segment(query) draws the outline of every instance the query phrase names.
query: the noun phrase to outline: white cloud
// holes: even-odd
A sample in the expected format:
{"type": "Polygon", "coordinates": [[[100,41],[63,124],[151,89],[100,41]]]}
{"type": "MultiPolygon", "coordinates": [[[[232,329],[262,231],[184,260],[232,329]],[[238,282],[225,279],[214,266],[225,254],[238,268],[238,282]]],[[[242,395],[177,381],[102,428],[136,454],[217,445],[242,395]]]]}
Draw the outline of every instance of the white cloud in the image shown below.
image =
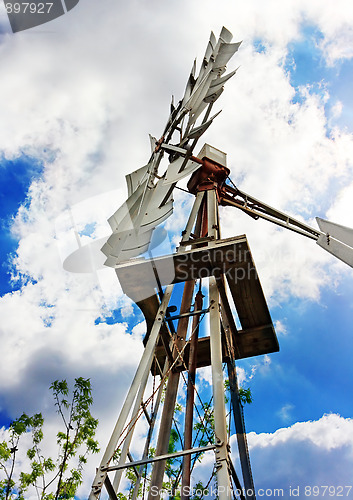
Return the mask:
{"type": "Polygon", "coordinates": [[[290,403],[287,403],[279,410],[278,414],[283,421],[285,422],[291,419],[291,410],[293,410],[295,406],[290,403]]]}
{"type": "Polygon", "coordinates": [[[276,320],[275,323],[275,330],[278,336],[279,335],[287,335],[288,331],[287,332],[287,328],[285,324],[282,320],[276,320]]]}
{"type": "Polygon", "coordinates": [[[352,184],[345,187],[339,194],[337,198],[333,203],[327,215],[331,220],[337,222],[339,219],[340,224],[352,227],[352,215],[351,208],[352,210],[353,188],[353,184],[352,184]]]}
{"type": "Polygon", "coordinates": [[[320,487],[326,485],[334,487],[350,485],[353,456],[353,442],[352,437],[353,423],[352,419],[346,419],[336,414],[328,414],[316,421],[304,422],[299,422],[288,428],[279,429],[272,434],[256,434],[252,432],[248,434],[248,439],[253,471],[257,488],[283,488],[286,493],[284,497],[288,497],[289,487],[300,487],[300,498],[304,498],[304,487],[316,485],[320,487]],[[265,465],[271,463],[271,474],[265,465]]]}

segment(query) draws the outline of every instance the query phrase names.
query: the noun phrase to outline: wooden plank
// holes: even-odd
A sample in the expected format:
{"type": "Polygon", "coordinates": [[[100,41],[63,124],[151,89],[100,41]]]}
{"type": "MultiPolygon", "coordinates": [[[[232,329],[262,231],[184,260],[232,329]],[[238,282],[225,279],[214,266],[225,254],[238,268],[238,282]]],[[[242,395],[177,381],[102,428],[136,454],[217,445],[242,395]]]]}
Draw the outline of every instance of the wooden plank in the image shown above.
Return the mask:
{"type": "MultiPolygon", "coordinates": [[[[155,293],[156,279],[153,268],[157,269],[159,280],[163,286],[170,283],[177,283],[212,276],[217,276],[221,295],[222,305],[232,332],[233,342],[235,349],[235,360],[279,351],[278,342],[266,301],[250,250],[245,235],[239,237],[216,241],[207,246],[190,250],[183,253],[160,257],[153,260],[140,260],[133,263],[125,263],[115,269],[124,292],[136,301],[145,316],[147,324],[147,339],[158,307],[158,299],[155,293]],[[226,295],[222,276],[227,279],[228,284],[241,325],[242,329],[237,331],[226,295]]],[[[200,338],[198,367],[208,365],[210,361],[209,354],[209,341],[200,338]]],[[[158,346],[161,366],[164,351],[163,346],[158,346]]],[[[167,338],[168,331],[161,333],[167,338]]]]}
{"type": "Polygon", "coordinates": [[[159,280],[162,286],[211,276],[216,273],[225,274],[231,268],[240,268],[244,266],[244,260],[248,251],[246,236],[214,241],[207,246],[152,259],[138,259],[118,265],[115,270],[123,290],[135,303],[155,294],[156,283],[155,270],[157,271],[159,280]]]}
{"type": "MultiPolygon", "coordinates": [[[[242,359],[271,353],[280,351],[276,335],[272,324],[267,326],[251,329],[238,331],[237,342],[237,349],[235,353],[235,359],[242,359]]],[[[197,368],[209,366],[211,362],[210,355],[210,337],[198,338],[197,354],[198,352],[197,368]]],[[[160,365],[163,366],[165,358],[165,352],[163,346],[158,346],[155,353],[160,365]]],[[[189,359],[189,343],[184,350],[184,364],[178,368],[183,372],[188,365],[189,359]]],[[[223,345],[223,362],[227,361],[227,355],[225,347],[223,345]]],[[[155,374],[159,374],[158,369],[155,374]]]]}

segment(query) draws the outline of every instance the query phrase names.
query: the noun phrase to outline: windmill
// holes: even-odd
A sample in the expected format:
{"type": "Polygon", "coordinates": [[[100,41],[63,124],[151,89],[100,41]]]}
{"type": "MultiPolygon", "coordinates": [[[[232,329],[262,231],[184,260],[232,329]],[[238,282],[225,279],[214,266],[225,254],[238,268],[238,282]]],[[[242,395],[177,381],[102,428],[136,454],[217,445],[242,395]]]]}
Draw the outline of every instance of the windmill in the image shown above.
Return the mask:
{"type": "MultiPolygon", "coordinates": [[[[225,153],[207,143],[195,157],[194,152],[197,142],[219,113],[212,114],[212,107],[223,91],[225,84],[237,71],[226,74],[226,66],[241,44],[232,42],[232,34],[223,27],[217,40],[212,32],[198,74],[194,63],[182,98],[176,106],[172,101],[170,116],[160,139],[151,137],[151,155],[146,165],[126,176],[128,199],[109,219],[112,233],[102,247],[106,265],[114,268],[123,290],[140,307],[146,321],[145,349],[92,485],[90,500],[100,498],[104,489],[111,500],[116,500],[124,471],[130,468],[135,476],[132,498],[136,499],[143,484],[143,498],[153,499],[161,496],[168,460],[183,460],[174,483],[174,491],[179,489],[183,500],[190,498],[191,474],[196,458],[202,453],[211,453],[214,457],[212,474],[217,476],[217,490],[220,500],[228,498],[256,499],[235,366],[235,360],[279,351],[278,341],[245,234],[221,240],[218,205],[236,207],[255,219],[262,218],[313,240],[320,246],[349,265],[353,267],[353,230],[318,218],[319,230],[313,228],[243,192],[230,180],[225,153]],[[151,239],[156,228],[170,216],[173,210],[173,192],[178,182],[190,175],[187,187],[195,200],[176,252],[160,257],[153,257],[151,239]],[[231,398],[231,412],[235,425],[243,482],[243,486],[234,467],[230,453],[223,380],[223,363],[227,368],[231,398]],[[205,406],[195,402],[200,396],[196,381],[198,369],[211,365],[212,380],[213,414],[212,426],[207,425],[205,406]],[[170,438],[179,387],[183,378],[185,382],[186,396],[183,435],[179,431],[180,450],[169,450],[170,438]],[[139,458],[132,455],[133,432],[142,418],[147,430],[139,458]],[[198,446],[195,445],[195,421],[206,430],[207,440],[198,446]],[[202,336],[200,326],[204,317],[209,317],[209,333],[202,336]],[[150,446],[156,441],[155,453],[150,456],[150,446]],[[168,157],[166,168],[162,172],[162,160],[168,157]],[[241,328],[236,323],[233,313],[235,308],[241,328]],[[146,484],[146,469],[151,475],[146,484]],[[207,301],[202,293],[207,288],[207,301]],[[176,300],[179,305],[169,305],[176,300]]],[[[76,262],[90,253],[90,247],[82,247],[67,262],[67,267],[74,267],[76,262]]]]}

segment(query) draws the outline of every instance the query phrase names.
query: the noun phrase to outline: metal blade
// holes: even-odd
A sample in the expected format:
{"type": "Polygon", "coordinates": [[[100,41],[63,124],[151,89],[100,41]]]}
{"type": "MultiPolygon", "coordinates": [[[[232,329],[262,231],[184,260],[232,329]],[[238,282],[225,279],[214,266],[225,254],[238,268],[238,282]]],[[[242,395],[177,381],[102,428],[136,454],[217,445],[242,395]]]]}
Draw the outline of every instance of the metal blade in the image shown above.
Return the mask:
{"type": "Polygon", "coordinates": [[[210,90],[215,88],[217,89],[221,87],[231,78],[232,78],[239,68],[237,68],[237,69],[233,71],[222,77],[216,78],[211,82],[210,86],[210,90]]]}
{"type": "Polygon", "coordinates": [[[188,120],[187,130],[191,128],[191,126],[195,123],[198,118],[202,113],[208,105],[208,103],[204,100],[203,100],[196,110],[191,112],[189,116],[189,122],[188,120]]]}
{"type": "Polygon", "coordinates": [[[185,168],[180,172],[179,171],[181,167],[185,160],[183,157],[179,157],[178,159],[169,164],[164,181],[163,180],[164,185],[169,185],[175,183],[192,173],[196,170],[201,166],[200,164],[191,160],[188,161],[185,168]]]}
{"type": "Polygon", "coordinates": [[[214,52],[217,42],[217,40],[213,32],[211,32],[209,41],[206,50],[202,63],[198,78],[202,78],[205,73],[211,57],[214,52]]]}
{"type": "Polygon", "coordinates": [[[233,37],[232,33],[227,29],[223,26],[221,30],[220,37],[224,42],[230,43],[233,37]]]}
{"type": "Polygon", "coordinates": [[[211,83],[214,78],[214,74],[209,71],[205,75],[200,82],[198,82],[193,91],[191,95],[189,100],[185,103],[185,108],[193,112],[197,110],[198,105],[201,104],[208,90],[211,83]]]}
{"type": "Polygon", "coordinates": [[[124,231],[117,233],[113,233],[100,250],[109,258],[105,261],[105,265],[113,266],[120,262],[124,261],[128,252],[131,257],[136,257],[147,250],[151,237],[153,229],[139,232],[134,230],[124,231]],[[107,264],[108,259],[113,264],[107,264]]]}
{"type": "Polygon", "coordinates": [[[347,264],[351,267],[353,267],[353,249],[350,247],[339,241],[334,239],[327,235],[321,234],[317,240],[317,244],[324,249],[340,260],[347,264]]]}
{"type": "Polygon", "coordinates": [[[207,103],[214,103],[220,96],[223,92],[224,91],[224,87],[221,87],[219,90],[215,91],[209,91],[204,99],[204,102],[207,103]]]}
{"type": "Polygon", "coordinates": [[[194,88],[196,81],[195,77],[196,67],[196,60],[194,60],[193,66],[188,80],[184,94],[183,101],[183,107],[185,104],[189,99],[194,89],[194,88]]]}
{"type": "Polygon", "coordinates": [[[158,225],[165,221],[173,212],[173,200],[171,199],[161,207],[155,208],[149,208],[149,211],[145,215],[142,221],[140,231],[152,230],[158,225]]]}
{"type": "Polygon", "coordinates": [[[151,153],[153,154],[155,150],[156,146],[157,140],[155,137],[150,134],[149,135],[151,149],[151,153]]]}
{"type": "Polygon", "coordinates": [[[317,222],[319,227],[321,231],[347,245],[353,248],[353,229],[345,226],[341,225],[316,217],[317,222]]]}
{"type": "Polygon", "coordinates": [[[127,260],[130,258],[135,257],[147,251],[151,238],[153,229],[149,231],[140,233],[134,233],[130,235],[125,244],[123,249],[122,249],[118,260],[119,262],[127,260]]]}
{"type": "Polygon", "coordinates": [[[230,44],[226,43],[221,43],[220,48],[214,63],[213,67],[214,69],[221,68],[225,67],[228,62],[234,54],[238,49],[241,44],[241,42],[237,42],[239,43],[234,43],[230,44]]]}
{"type": "Polygon", "coordinates": [[[109,223],[113,231],[115,231],[124,218],[129,214],[133,213],[136,208],[140,203],[146,187],[147,181],[140,185],[136,191],[131,194],[131,195],[108,220],[109,223]]]}
{"type": "Polygon", "coordinates": [[[195,139],[201,137],[201,136],[207,129],[212,123],[215,117],[219,115],[221,111],[220,111],[211,117],[208,121],[201,125],[197,127],[196,127],[188,134],[187,139],[195,139]]]}
{"type": "Polygon", "coordinates": [[[149,171],[149,164],[148,164],[135,171],[125,176],[125,177],[128,189],[128,196],[130,197],[146,179],[148,175],[149,171]]]}
{"type": "Polygon", "coordinates": [[[205,62],[203,62],[205,66],[207,65],[213,52],[215,46],[214,44],[213,46],[211,41],[209,41],[207,46],[203,61],[205,62]]]}

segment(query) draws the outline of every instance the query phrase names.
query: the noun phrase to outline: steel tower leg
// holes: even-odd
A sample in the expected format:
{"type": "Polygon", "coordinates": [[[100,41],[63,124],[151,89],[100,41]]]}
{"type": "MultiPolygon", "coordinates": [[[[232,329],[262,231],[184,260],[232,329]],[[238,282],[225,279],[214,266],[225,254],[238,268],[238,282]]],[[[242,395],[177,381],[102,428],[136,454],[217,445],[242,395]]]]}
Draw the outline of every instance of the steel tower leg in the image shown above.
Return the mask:
{"type": "MultiPolygon", "coordinates": [[[[219,500],[231,499],[232,495],[228,464],[228,442],[224,393],[222,358],[221,315],[220,317],[220,299],[216,279],[213,275],[209,280],[210,329],[210,349],[211,359],[214,411],[216,454],[216,465],[219,500]]],[[[216,240],[219,236],[218,217],[218,208],[216,196],[216,190],[207,190],[207,205],[208,235],[216,240]]]]}
{"type": "Polygon", "coordinates": [[[212,378],[214,407],[215,439],[217,447],[216,452],[216,463],[218,490],[219,500],[226,500],[232,498],[228,467],[228,450],[226,418],[222,361],[222,347],[219,304],[219,295],[215,278],[211,276],[209,286],[210,314],[210,342],[211,356],[212,378]]]}
{"type": "MultiPolygon", "coordinates": [[[[144,451],[142,457],[142,461],[148,457],[150,445],[154,428],[156,421],[163,392],[164,388],[164,384],[161,384],[160,388],[159,388],[155,404],[151,418],[148,433],[145,444],[144,451]]],[[[143,473],[144,465],[141,465],[139,469],[139,474],[136,481],[131,499],[132,500],[136,500],[139,492],[139,488],[143,473]]],[[[162,377],[164,377],[168,367],[168,362],[166,358],[165,366],[163,372],[162,377]]]]}
{"type": "MultiPolygon", "coordinates": [[[[130,445],[132,439],[136,421],[139,412],[141,407],[141,404],[143,400],[143,396],[146,386],[149,375],[149,371],[146,371],[142,380],[138,394],[135,403],[132,414],[132,421],[127,431],[127,435],[124,442],[119,459],[119,465],[126,462],[126,458],[128,454],[130,445]]],[[[113,483],[113,487],[114,491],[118,491],[119,486],[121,479],[123,471],[122,469],[116,471],[113,483]]]]}
{"type": "MultiPolygon", "coordinates": [[[[172,423],[180,377],[180,372],[173,372],[172,370],[168,380],[159,433],[156,451],[156,456],[164,455],[168,452],[168,448],[172,423]]],[[[159,498],[161,493],[166,461],[159,461],[154,464],[151,479],[151,486],[149,494],[149,500],[155,500],[159,498]]],[[[185,344],[189,320],[188,316],[179,319],[176,336],[176,344],[177,348],[173,351],[174,360],[182,348],[185,344]]],[[[187,281],[185,283],[180,312],[182,314],[189,312],[191,306],[194,287],[194,281],[187,281]]]]}
{"type": "Polygon", "coordinates": [[[227,366],[233,411],[234,418],[237,435],[237,439],[241,466],[244,484],[245,494],[247,500],[256,500],[254,484],[251,469],[250,459],[248,450],[246,434],[242,408],[240,402],[235,363],[228,359],[227,362],[227,366]]]}
{"type": "MultiPolygon", "coordinates": [[[[195,381],[197,361],[197,350],[200,314],[194,316],[192,327],[192,332],[190,340],[189,360],[188,371],[188,379],[186,405],[185,415],[184,436],[184,449],[192,449],[193,416],[195,393],[195,381]]],[[[191,455],[186,455],[183,460],[182,479],[181,496],[181,500],[188,500],[190,496],[189,492],[191,475],[191,455]]],[[[200,290],[196,293],[195,302],[195,310],[201,311],[203,304],[203,296],[200,290]]]]}

